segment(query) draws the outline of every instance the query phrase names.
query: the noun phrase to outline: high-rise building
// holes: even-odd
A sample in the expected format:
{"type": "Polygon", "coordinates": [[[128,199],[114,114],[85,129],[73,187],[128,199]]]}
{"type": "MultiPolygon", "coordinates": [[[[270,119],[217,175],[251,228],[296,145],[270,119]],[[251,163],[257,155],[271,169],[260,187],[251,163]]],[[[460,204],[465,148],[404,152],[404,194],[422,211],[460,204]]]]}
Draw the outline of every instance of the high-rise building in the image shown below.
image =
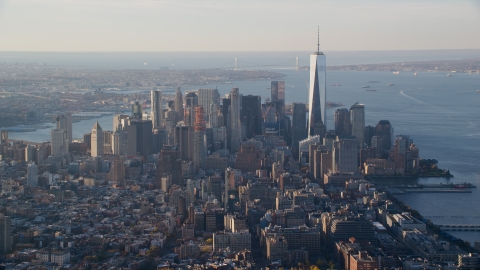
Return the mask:
{"type": "Polygon", "coordinates": [[[28,162],[36,162],[37,160],[37,148],[33,145],[27,145],[27,147],[25,149],[25,161],[28,162]]]}
{"type": "Polygon", "coordinates": [[[221,109],[222,114],[224,117],[224,121],[223,125],[225,126],[229,125],[226,123],[230,121],[229,116],[228,114],[230,109],[231,101],[231,100],[228,96],[228,98],[223,98],[222,101],[222,105],[221,109]]]}
{"type": "Polygon", "coordinates": [[[254,135],[262,135],[262,122],[261,101],[261,97],[259,96],[247,95],[249,96],[242,96],[241,120],[246,129],[245,132],[247,138],[253,138],[254,135]]]}
{"type": "Polygon", "coordinates": [[[314,52],[310,57],[310,73],[309,96],[309,106],[308,129],[308,135],[311,136],[316,135],[314,130],[316,123],[317,125],[320,123],[326,126],[326,58],[323,52],[319,52],[319,42],[317,45],[317,52],[314,52]]]}
{"type": "Polygon", "coordinates": [[[56,128],[58,129],[62,129],[66,130],[66,134],[68,141],[68,143],[72,143],[72,115],[71,113],[67,113],[65,114],[61,114],[57,115],[56,120],[56,128]]]}
{"type": "Polygon", "coordinates": [[[142,108],[141,104],[138,101],[133,104],[132,105],[132,117],[135,119],[142,119],[142,108]]]}
{"type": "Polygon", "coordinates": [[[109,175],[110,173],[110,180],[124,187],[125,187],[125,174],[124,161],[122,157],[115,155],[114,155],[111,160],[111,165],[109,175]]]}
{"type": "Polygon", "coordinates": [[[166,174],[171,174],[171,184],[183,185],[182,168],[182,161],[180,158],[180,153],[179,149],[175,146],[165,146],[160,152],[157,173],[156,177],[157,179],[157,186],[160,187],[162,179],[166,174]]]}
{"type": "Polygon", "coordinates": [[[197,91],[198,101],[198,105],[203,107],[204,109],[204,119],[208,120],[211,113],[212,113],[211,109],[211,105],[213,104],[217,106],[221,105],[220,104],[220,96],[217,89],[198,89],[197,91]]]}
{"type": "Polygon", "coordinates": [[[125,129],[127,125],[128,127],[129,121],[129,116],[127,115],[118,114],[113,117],[113,132],[115,132],[119,129],[125,129]]]}
{"type": "Polygon", "coordinates": [[[343,109],[337,109],[335,112],[334,116],[335,134],[340,137],[345,136],[349,136],[351,135],[351,131],[350,114],[349,110],[345,108],[341,108],[343,109]]]}
{"type": "Polygon", "coordinates": [[[375,130],[375,135],[379,137],[381,140],[381,152],[384,153],[388,153],[390,150],[392,146],[392,139],[394,132],[394,130],[389,120],[380,120],[378,124],[376,125],[375,130]]]}
{"type": "Polygon", "coordinates": [[[11,225],[11,221],[10,217],[6,216],[3,215],[5,214],[0,213],[0,253],[4,259],[4,256],[12,250],[12,244],[11,225]]]}
{"type": "Polygon", "coordinates": [[[176,126],[174,132],[174,144],[178,147],[180,154],[179,158],[186,161],[193,161],[194,151],[194,131],[192,126],[176,126]]]}
{"type": "Polygon", "coordinates": [[[231,105],[229,109],[230,123],[230,130],[231,135],[229,139],[230,141],[230,150],[232,154],[237,151],[239,147],[241,139],[242,129],[240,118],[241,103],[241,99],[239,91],[239,88],[233,88],[230,93],[231,105]]]}
{"type": "Polygon", "coordinates": [[[27,169],[27,185],[33,187],[39,186],[38,185],[38,167],[34,164],[36,163],[29,163],[27,169]]]}
{"type": "Polygon", "coordinates": [[[364,141],[365,133],[365,112],[364,105],[357,102],[355,104],[351,106],[350,111],[351,134],[351,135],[356,137],[357,141],[357,145],[359,148],[363,148],[365,140],[364,141]]]}
{"type": "Polygon", "coordinates": [[[175,93],[174,102],[174,109],[177,115],[177,121],[183,121],[184,119],[184,113],[183,102],[182,93],[180,89],[180,87],[178,87],[175,93]]]}
{"type": "Polygon", "coordinates": [[[292,153],[294,156],[294,158],[298,160],[299,151],[298,146],[299,141],[306,139],[307,137],[306,105],[303,103],[293,103],[292,122],[292,153]]]}
{"type": "Polygon", "coordinates": [[[8,132],[7,130],[3,130],[3,128],[0,132],[1,133],[0,142],[1,144],[2,142],[2,144],[7,142],[8,140],[8,132]]]}
{"type": "Polygon", "coordinates": [[[278,115],[278,119],[283,119],[283,118],[285,114],[285,81],[271,81],[271,102],[275,104],[274,105],[276,110],[276,114],[278,115]]]}
{"type": "Polygon", "coordinates": [[[52,129],[51,132],[51,154],[56,157],[64,155],[68,153],[69,151],[69,140],[67,134],[67,130],[63,129],[52,129]]]}
{"type": "Polygon", "coordinates": [[[358,152],[357,139],[353,137],[337,137],[337,139],[334,143],[332,159],[333,172],[357,172],[359,164],[358,163],[358,152]]]}
{"type": "Polygon", "coordinates": [[[163,116],[162,95],[162,91],[160,90],[152,90],[151,93],[151,118],[150,116],[153,126],[153,128],[155,128],[163,126],[163,116]]]}
{"type": "Polygon", "coordinates": [[[194,162],[195,172],[197,172],[201,169],[205,169],[205,163],[207,155],[206,138],[205,133],[206,127],[204,117],[204,108],[200,105],[196,107],[196,119],[194,127],[194,156],[193,160],[194,162]]]}
{"type": "Polygon", "coordinates": [[[93,157],[100,156],[98,157],[103,157],[104,153],[104,135],[103,131],[97,120],[92,129],[91,144],[91,156],[93,157]]]}
{"type": "Polygon", "coordinates": [[[195,107],[198,106],[198,97],[196,93],[194,92],[188,92],[186,96],[185,97],[185,101],[184,120],[184,124],[190,126],[194,127],[193,126],[195,122],[195,107]]]}
{"type": "Polygon", "coordinates": [[[147,120],[132,120],[126,130],[127,134],[127,155],[132,156],[137,156],[137,155],[145,157],[145,158],[152,154],[153,149],[152,144],[152,134],[153,136],[152,127],[152,122],[147,120]]]}

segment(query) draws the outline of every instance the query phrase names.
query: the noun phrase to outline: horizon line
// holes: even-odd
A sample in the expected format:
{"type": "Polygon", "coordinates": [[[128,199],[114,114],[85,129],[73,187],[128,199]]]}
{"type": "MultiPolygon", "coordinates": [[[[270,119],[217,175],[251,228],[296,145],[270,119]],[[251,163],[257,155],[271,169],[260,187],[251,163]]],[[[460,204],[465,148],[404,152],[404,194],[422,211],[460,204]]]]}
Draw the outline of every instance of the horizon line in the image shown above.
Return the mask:
{"type": "MultiPolygon", "coordinates": [[[[303,53],[312,51],[308,50],[280,50],[276,51],[260,50],[247,50],[243,51],[235,50],[230,51],[220,50],[216,51],[212,50],[205,50],[191,51],[183,50],[175,51],[171,50],[159,51],[152,51],[144,50],[146,51],[136,50],[117,50],[111,51],[106,50],[78,51],[53,51],[48,50],[42,51],[33,51],[27,50],[23,51],[7,50],[0,50],[0,53],[197,53],[204,52],[227,53],[231,52],[244,53],[256,53],[254,52],[263,53],[278,53],[301,52],[303,53]]],[[[462,49],[399,49],[371,50],[324,50],[324,52],[397,52],[430,51],[473,51],[477,50],[480,51],[480,48],[464,48],[462,49]]]]}

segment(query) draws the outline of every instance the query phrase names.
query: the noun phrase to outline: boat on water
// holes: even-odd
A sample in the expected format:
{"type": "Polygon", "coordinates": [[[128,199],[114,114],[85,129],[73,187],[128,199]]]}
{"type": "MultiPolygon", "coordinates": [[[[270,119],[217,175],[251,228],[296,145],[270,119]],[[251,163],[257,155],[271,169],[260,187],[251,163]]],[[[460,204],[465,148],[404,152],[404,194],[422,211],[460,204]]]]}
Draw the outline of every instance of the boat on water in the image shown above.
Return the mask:
{"type": "Polygon", "coordinates": [[[416,76],[419,74],[417,73],[412,74],[415,76],[416,76]]]}
{"type": "Polygon", "coordinates": [[[370,88],[370,86],[362,86],[362,88],[370,88]]]}
{"type": "Polygon", "coordinates": [[[368,91],[373,92],[378,90],[372,89],[368,89],[365,91],[368,91]]]}
{"type": "Polygon", "coordinates": [[[396,71],[392,72],[392,73],[396,75],[400,74],[400,71],[396,71]]]}
{"type": "Polygon", "coordinates": [[[451,74],[447,74],[447,77],[451,77],[452,75],[451,74]]]}
{"type": "Polygon", "coordinates": [[[476,92],[480,92],[480,90],[476,90],[476,92]]]}
{"type": "Polygon", "coordinates": [[[339,84],[333,84],[330,86],[342,86],[339,84]]]}
{"type": "Polygon", "coordinates": [[[393,85],[395,84],[392,83],[388,84],[388,86],[395,86],[393,85]]]}

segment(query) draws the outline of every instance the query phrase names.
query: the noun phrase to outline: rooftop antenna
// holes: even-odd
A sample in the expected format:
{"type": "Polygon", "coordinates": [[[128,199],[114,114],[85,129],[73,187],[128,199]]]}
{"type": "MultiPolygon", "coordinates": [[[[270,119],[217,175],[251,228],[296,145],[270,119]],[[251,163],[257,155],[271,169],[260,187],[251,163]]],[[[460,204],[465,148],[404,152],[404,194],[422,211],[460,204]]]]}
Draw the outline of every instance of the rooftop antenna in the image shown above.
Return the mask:
{"type": "Polygon", "coordinates": [[[320,54],[319,47],[319,25],[318,28],[318,35],[317,50],[317,54],[320,54]]]}

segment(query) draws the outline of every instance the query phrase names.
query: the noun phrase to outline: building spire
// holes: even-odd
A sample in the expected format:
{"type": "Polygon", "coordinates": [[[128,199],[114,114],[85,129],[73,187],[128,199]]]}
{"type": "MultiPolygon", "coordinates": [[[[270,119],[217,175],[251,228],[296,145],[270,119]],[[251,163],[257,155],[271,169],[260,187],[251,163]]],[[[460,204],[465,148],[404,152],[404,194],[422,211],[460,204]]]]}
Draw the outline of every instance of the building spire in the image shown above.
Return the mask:
{"type": "Polygon", "coordinates": [[[317,31],[318,30],[317,45],[317,54],[320,54],[319,47],[319,25],[318,27],[317,31]]]}

